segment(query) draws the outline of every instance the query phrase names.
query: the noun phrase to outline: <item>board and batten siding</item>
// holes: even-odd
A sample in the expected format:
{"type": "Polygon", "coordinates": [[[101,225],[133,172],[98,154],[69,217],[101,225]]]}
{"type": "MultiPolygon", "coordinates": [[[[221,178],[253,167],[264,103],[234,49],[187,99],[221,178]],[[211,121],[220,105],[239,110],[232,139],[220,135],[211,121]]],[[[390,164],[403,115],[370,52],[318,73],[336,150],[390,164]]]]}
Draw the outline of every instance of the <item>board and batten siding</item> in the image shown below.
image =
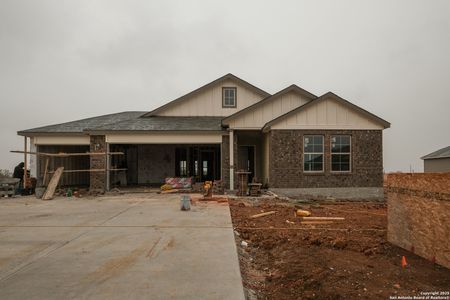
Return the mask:
{"type": "Polygon", "coordinates": [[[251,90],[231,80],[226,80],[206,90],[199,92],[180,102],[175,105],[166,108],[156,115],[163,116],[228,116],[237,112],[263,99],[263,96],[258,94],[251,90]],[[237,108],[222,108],[222,87],[237,87],[237,108]]]}
{"type": "Polygon", "coordinates": [[[308,102],[310,100],[305,97],[294,92],[290,92],[279,96],[272,100],[262,104],[255,108],[243,113],[242,115],[238,115],[235,119],[230,119],[229,124],[230,128],[249,128],[260,129],[268,122],[300,106],[308,102]]]}
{"type": "Polygon", "coordinates": [[[330,98],[299,111],[291,115],[281,119],[276,123],[271,125],[271,129],[339,129],[368,130],[381,130],[385,128],[381,125],[376,123],[362,114],[331,98],[330,98]]]}

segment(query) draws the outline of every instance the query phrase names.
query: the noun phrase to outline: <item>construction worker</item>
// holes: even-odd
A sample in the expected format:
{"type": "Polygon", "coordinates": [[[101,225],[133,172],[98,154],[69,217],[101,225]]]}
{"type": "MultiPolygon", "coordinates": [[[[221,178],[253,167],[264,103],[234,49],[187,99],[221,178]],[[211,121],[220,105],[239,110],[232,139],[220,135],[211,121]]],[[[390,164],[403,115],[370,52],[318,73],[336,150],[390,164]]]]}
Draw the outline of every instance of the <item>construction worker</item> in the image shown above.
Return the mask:
{"type": "Polygon", "coordinates": [[[13,178],[17,178],[20,179],[18,190],[17,189],[16,194],[21,194],[21,193],[23,189],[24,171],[24,162],[20,162],[14,169],[13,176],[13,178]]]}

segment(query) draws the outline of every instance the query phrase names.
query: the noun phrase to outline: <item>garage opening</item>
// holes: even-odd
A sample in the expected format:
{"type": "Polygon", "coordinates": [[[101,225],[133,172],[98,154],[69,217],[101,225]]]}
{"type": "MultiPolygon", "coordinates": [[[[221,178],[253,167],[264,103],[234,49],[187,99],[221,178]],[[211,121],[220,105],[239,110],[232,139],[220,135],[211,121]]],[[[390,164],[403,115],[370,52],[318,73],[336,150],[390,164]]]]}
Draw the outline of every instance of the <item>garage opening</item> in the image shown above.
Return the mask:
{"type": "Polygon", "coordinates": [[[111,156],[111,168],[126,168],[126,171],[111,172],[110,177],[110,187],[143,185],[148,186],[158,186],[163,185],[166,177],[193,177],[194,182],[202,182],[208,180],[221,180],[221,161],[220,144],[214,144],[200,145],[172,144],[110,144],[110,152],[123,152],[125,155],[111,156]]]}
{"type": "MultiPolygon", "coordinates": [[[[43,184],[43,180],[47,159],[48,161],[48,171],[53,172],[59,167],[64,167],[64,170],[90,170],[90,156],[76,156],[58,157],[38,156],[37,161],[37,178],[39,187],[43,184]]],[[[68,187],[89,187],[90,183],[90,172],[64,172],[59,182],[59,186],[68,187]]],[[[37,152],[46,153],[84,153],[89,152],[90,146],[88,145],[37,145],[37,152]]]]}

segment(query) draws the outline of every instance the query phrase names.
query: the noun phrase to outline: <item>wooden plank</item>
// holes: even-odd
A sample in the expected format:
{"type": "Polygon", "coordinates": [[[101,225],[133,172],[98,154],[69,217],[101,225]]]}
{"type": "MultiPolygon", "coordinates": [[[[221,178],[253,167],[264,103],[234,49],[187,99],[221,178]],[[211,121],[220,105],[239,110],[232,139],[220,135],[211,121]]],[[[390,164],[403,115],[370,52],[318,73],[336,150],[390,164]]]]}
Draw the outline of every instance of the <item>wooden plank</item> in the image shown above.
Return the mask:
{"type": "Polygon", "coordinates": [[[303,217],[302,219],[306,221],[341,221],[346,219],[342,217],[341,217],[303,217]]]}
{"type": "Polygon", "coordinates": [[[26,189],[27,187],[27,162],[27,138],[25,135],[24,140],[24,167],[23,184],[23,188],[26,189]]]}
{"type": "MultiPolygon", "coordinates": [[[[65,173],[69,173],[86,172],[105,172],[108,170],[104,169],[83,169],[81,170],[66,170],[62,171],[65,173]]],[[[125,171],[128,169],[126,168],[120,168],[116,169],[109,169],[109,171],[125,171]]],[[[50,171],[47,173],[52,174],[56,172],[57,171],[50,171]]]]}
{"type": "Polygon", "coordinates": [[[325,225],[332,224],[335,222],[331,221],[304,221],[300,222],[300,224],[307,225],[325,225]]]}
{"type": "Polygon", "coordinates": [[[270,212],[266,212],[250,216],[251,219],[252,217],[252,219],[261,217],[270,215],[276,213],[276,211],[268,211],[270,212]]]}
{"type": "Polygon", "coordinates": [[[43,179],[43,183],[42,181],[43,186],[46,186],[48,174],[49,159],[48,157],[46,158],[45,167],[43,179]]]}
{"type": "Polygon", "coordinates": [[[60,157],[81,156],[89,156],[108,155],[124,155],[124,152],[95,152],[75,153],[52,153],[34,152],[26,151],[12,150],[9,152],[14,153],[27,154],[41,156],[60,157]]]}
{"type": "Polygon", "coordinates": [[[54,175],[53,175],[45,192],[42,198],[42,200],[49,200],[53,199],[54,193],[58,184],[63,173],[64,167],[59,167],[56,171],[54,175]]]}
{"type": "Polygon", "coordinates": [[[168,194],[175,193],[179,192],[179,189],[170,189],[172,190],[167,190],[161,191],[161,194],[168,194]]]}

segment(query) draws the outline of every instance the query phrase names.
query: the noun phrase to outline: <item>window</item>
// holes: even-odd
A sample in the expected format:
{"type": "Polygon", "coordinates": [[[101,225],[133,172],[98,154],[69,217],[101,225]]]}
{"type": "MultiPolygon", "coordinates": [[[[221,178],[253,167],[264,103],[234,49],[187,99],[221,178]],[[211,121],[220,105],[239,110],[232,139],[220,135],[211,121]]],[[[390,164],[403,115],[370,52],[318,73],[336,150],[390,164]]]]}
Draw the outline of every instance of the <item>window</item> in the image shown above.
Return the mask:
{"type": "Polygon", "coordinates": [[[331,137],[331,171],[336,172],[350,172],[351,144],[351,137],[348,135],[336,135],[331,137]]]}
{"type": "Polygon", "coordinates": [[[183,147],[184,148],[179,147],[181,148],[176,148],[175,153],[175,176],[182,177],[188,176],[187,152],[187,149],[183,147]]]}
{"type": "Polygon", "coordinates": [[[304,137],[304,172],[323,172],[324,150],[324,137],[321,135],[309,135],[304,137]]]}
{"type": "Polygon", "coordinates": [[[187,162],[186,160],[182,160],[178,163],[180,163],[180,167],[179,165],[180,171],[180,176],[187,176],[187,162]]]}
{"type": "Polygon", "coordinates": [[[197,176],[198,176],[198,160],[195,160],[194,165],[194,175],[197,176]]]}
{"type": "Polygon", "coordinates": [[[203,161],[203,176],[208,176],[208,161],[203,161]]]}
{"type": "Polygon", "coordinates": [[[224,87],[223,90],[223,107],[227,107],[234,108],[236,107],[236,101],[237,89],[234,87],[224,87]]]}

